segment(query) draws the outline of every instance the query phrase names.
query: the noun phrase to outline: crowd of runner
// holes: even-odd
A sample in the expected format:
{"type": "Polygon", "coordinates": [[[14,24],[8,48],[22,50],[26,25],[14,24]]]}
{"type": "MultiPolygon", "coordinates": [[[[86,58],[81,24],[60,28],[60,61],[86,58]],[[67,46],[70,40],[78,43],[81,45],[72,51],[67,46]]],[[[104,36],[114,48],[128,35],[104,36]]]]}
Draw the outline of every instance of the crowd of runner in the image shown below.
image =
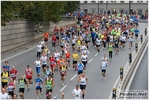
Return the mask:
{"type": "MultiPolygon", "coordinates": [[[[94,46],[96,47],[98,55],[102,49],[109,52],[108,58],[106,54],[102,54],[103,56],[99,63],[101,63],[99,67],[101,68],[103,79],[105,79],[106,73],[106,69],[108,65],[108,61],[112,60],[113,56],[113,53],[119,53],[120,49],[124,49],[126,44],[129,43],[129,49],[133,48],[132,47],[132,42],[138,37],[139,31],[137,28],[138,26],[138,21],[137,16],[133,15],[119,14],[114,14],[104,15],[102,14],[98,15],[92,14],[82,15],[80,22],[79,20],[79,25],[70,27],[62,27],[59,29],[55,25],[54,33],[51,38],[52,42],[48,42],[50,37],[48,32],[43,33],[43,38],[38,44],[36,48],[37,56],[36,60],[34,64],[37,70],[33,71],[31,66],[27,65],[26,69],[21,69],[26,71],[23,73],[19,73],[17,69],[13,65],[9,65],[8,60],[3,67],[3,71],[1,74],[2,88],[1,99],[11,98],[15,98],[20,97],[21,99],[25,99],[24,97],[25,89],[27,89],[27,92],[30,92],[29,84],[34,84],[36,92],[36,99],[40,99],[39,92],[41,95],[45,95],[47,99],[52,99],[52,90],[55,85],[54,80],[55,71],[59,71],[62,82],[62,86],[66,85],[65,84],[65,80],[68,76],[67,71],[72,70],[77,71],[78,75],[78,82],[81,84],[77,84],[75,89],[72,92],[72,97],[75,99],[84,99],[85,95],[86,84],[89,82],[86,76],[86,72],[88,61],[88,57],[90,52],[89,49],[94,46]],[[46,87],[46,94],[43,93],[42,88],[46,87]],[[33,78],[33,74],[37,74],[37,78],[33,78]],[[61,50],[55,49],[60,45],[61,50]],[[19,91],[15,88],[19,85],[19,91]],[[48,48],[49,45],[52,45],[52,48],[48,48]],[[18,73],[21,74],[22,75],[18,75],[18,73]],[[72,63],[69,62],[72,61],[72,63]],[[72,52],[71,50],[72,47],[72,52]]],[[[64,98],[64,93],[62,93],[62,98],[64,98]]]]}

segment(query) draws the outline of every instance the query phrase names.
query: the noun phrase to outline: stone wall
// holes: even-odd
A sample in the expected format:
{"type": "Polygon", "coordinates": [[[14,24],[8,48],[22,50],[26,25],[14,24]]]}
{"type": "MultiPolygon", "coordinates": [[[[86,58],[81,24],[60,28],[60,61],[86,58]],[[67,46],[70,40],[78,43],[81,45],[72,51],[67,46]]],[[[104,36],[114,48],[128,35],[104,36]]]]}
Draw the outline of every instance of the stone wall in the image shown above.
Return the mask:
{"type": "MultiPolygon", "coordinates": [[[[34,40],[42,37],[43,33],[44,32],[36,33],[35,34],[34,29],[33,22],[32,21],[22,20],[19,20],[15,21],[11,21],[8,23],[7,23],[5,27],[1,26],[1,52],[6,52],[4,51],[10,50],[17,47],[30,42],[34,40]]],[[[43,31],[45,31],[45,30],[51,34],[52,34],[55,26],[59,27],[58,28],[67,26],[68,24],[68,26],[75,25],[76,23],[76,21],[60,21],[59,24],[50,23],[45,26],[47,27],[43,27],[43,31]]]]}

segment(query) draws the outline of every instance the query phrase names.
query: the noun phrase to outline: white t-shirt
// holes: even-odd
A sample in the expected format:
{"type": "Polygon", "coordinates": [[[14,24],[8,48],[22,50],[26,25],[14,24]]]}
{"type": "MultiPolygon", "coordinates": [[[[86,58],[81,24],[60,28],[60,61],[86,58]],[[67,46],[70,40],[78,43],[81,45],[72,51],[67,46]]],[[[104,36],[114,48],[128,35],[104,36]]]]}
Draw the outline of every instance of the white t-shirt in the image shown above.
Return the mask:
{"type": "Polygon", "coordinates": [[[3,93],[0,94],[1,96],[1,100],[7,100],[9,97],[10,96],[6,93],[3,94],[3,93]]]}
{"type": "Polygon", "coordinates": [[[122,36],[122,41],[126,41],[126,37],[124,36],[122,36]]]}
{"type": "Polygon", "coordinates": [[[82,44],[81,49],[83,50],[87,47],[85,45],[83,46],[82,44]]]}
{"type": "Polygon", "coordinates": [[[39,52],[43,51],[41,49],[42,45],[37,45],[37,51],[39,52]]]}
{"type": "Polygon", "coordinates": [[[44,41],[41,41],[41,45],[45,44],[44,43],[44,41]]]}
{"type": "Polygon", "coordinates": [[[81,89],[76,90],[75,88],[72,92],[73,95],[74,93],[74,99],[81,99],[81,95],[82,93],[81,89]]]}
{"type": "Polygon", "coordinates": [[[76,40],[74,39],[72,39],[72,44],[76,44],[76,40]]]}
{"type": "Polygon", "coordinates": [[[59,52],[55,53],[54,54],[54,58],[55,56],[56,60],[59,60],[60,54],[59,52]]]}
{"type": "Polygon", "coordinates": [[[100,45],[101,41],[100,39],[96,39],[97,44],[95,45],[100,45]]]}
{"type": "Polygon", "coordinates": [[[102,69],[106,69],[107,65],[107,62],[103,61],[101,62],[102,66],[101,65],[102,69]]]}
{"type": "Polygon", "coordinates": [[[43,65],[46,64],[47,64],[47,56],[43,56],[39,59],[41,59],[43,65]]]}
{"type": "Polygon", "coordinates": [[[37,59],[34,63],[36,64],[36,67],[40,67],[41,65],[41,61],[37,61],[37,59]]]}
{"type": "Polygon", "coordinates": [[[81,58],[83,62],[86,62],[88,57],[87,55],[82,55],[81,58]]]}

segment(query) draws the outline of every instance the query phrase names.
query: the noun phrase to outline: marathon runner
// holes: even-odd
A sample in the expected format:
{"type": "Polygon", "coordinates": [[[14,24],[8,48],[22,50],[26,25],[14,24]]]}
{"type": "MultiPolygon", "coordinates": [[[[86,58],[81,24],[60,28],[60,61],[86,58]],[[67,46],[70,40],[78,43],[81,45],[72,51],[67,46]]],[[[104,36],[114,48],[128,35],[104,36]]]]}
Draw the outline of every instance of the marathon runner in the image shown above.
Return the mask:
{"type": "Polygon", "coordinates": [[[60,68],[60,73],[62,81],[62,86],[64,86],[66,74],[67,68],[66,64],[62,64],[62,66],[60,68]]]}
{"type": "Polygon", "coordinates": [[[10,78],[10,82],[8,84],[8,94],[12,99],[14,95],[14,91],[16,87],[16,86],[12,78],[10,78]]]}
{"type": "Polygon", "coordinates": [[[80,77],[78,81],[80,84],[80,88],[82,91],[82,95],[83,93],[82,98],[83,99],[84,99],[85,93],[86,85],[88,82],[88,80],[84,73],[80,76],[80,77]]]}
{"type": "Polygon", "coordinates": [[[54,86],[54,79],[53,79],[51,74],[49,74],[48,78],[45,79],[45,82],[46,94],[47,99],[51,99],[52,93],[52,89],[54,86]]]}
{"type": "Polygon", "coordinates": [[[19,87],[19,91],[20,99],[24,99],[25,86],[26,83],[27,85],[27,82],[22,73],[21,76],[18,80],[19,87]]]}
{"type": "Polygon", "coordinates": [[[79,87],[79,84],[77,84],[75,89],[73,89],[72,94],[71,94],[74,100],[75,99],[81,99],[83,94],[82,95],[82,91],[79,87]]]}
{"type": "Polygon", "coordinates": [[[40,59],[42,64],[43,75],[43,77],[46,69],[48,58],[44,53],[43,53],[40,59]]]}
{"type": "Polygon", "coordinates": [[[42,96],[43,95],[42,90],[42,86],[43,82],[42,77],[41,79],[39,74],[38,74],[36,79],[35,80],[36,93],[36,99],[38,99],[38,94],[39,90],[38,92],[39,89],[42,96]]]}
{"type": "Polygon", "coordinates": [[[39,74],[40,74],[41,64],[41,62],[39,58],[37,58],[37,59],[34,63],[34,64],[36,67],[36,73],[39,74]]]}
{"type": "Polygon", "coordinates": [[[1,75],[2,87],[3,88],[6,90],[7,88],[9,76],[9,74],[6,68],[4,68],[4,72],[1,73],[1,75]]]}
{"type": "Polygon", "coordinates": [[[74,67],[76,72],[77,69],[77,62],[79,58],[79,56],[76,52],[75,50],[73,54],[72,53],[73,63],[73,69],[74,67]]]}
{"type": "Polygon", "coordinates": [[[100,67],[101,66],[102,71],[103,79],[105,79],[106,73],[106,68],[108,65],[107,61],[104,59],[103,58],[103,62],[102,60],[100,67]]]}
{"type": "Polygon", "coordinates": [[[44,42],[47,44],[48,43],[49,33],[45,31],[44,35],[43,33],[44,42]]]}
{"type": "Polygon", "coordinates": [[[40,41],[36,48],[37,54],[37,59],[39,57],[40,59],[42,50],[42,45],[40,41]]]}
{"type": "Polygon", "coordinates": [[[16,66],[12,66],[12,69],[10,71],[11,78],[13,79],[14,83],[16,83],[16,78],[18,74],[18,72],[15,67],[16,66]]]}
{"type": "Polygon", "coordinates": [[[66,53],[65,52],[65,56],[67,67],[70,71],[70,55],[71,57],[70,52],[68,49],[66,53]]]}

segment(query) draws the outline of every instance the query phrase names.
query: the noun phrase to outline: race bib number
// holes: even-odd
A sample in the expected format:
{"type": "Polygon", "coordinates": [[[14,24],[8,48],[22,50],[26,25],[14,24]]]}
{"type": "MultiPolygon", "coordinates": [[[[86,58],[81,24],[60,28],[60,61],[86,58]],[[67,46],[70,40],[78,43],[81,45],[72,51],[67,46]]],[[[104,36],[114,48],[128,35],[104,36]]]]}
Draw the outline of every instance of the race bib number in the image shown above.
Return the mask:
{"type": "Polygon", "coordinates": [[[21,83],[20,86],[21,87],[25,85],[21,83]]]}
{"type": "Polygon", "coordinates": [[[79,97],[79,95],[76,95],[76,97],[79,97]]]}
{"type": "Polygon", "coordinates": [[[16,77],[15,76],[14,72],[13,74],[11,74],[12,77],[16,77]]]}
{"type": "Polygon", "coordinates": [[[49,84],[47,87],[48,88],[50,88],[49,84]]]}
{"type": "Polygon", "coordinates": [[[41,65],[39,64],[35,65],[38,67],[41,65]]]}
{"type": "Polygon", "coordinates": [[[44,62],[43,60],[43,64],[46,64],[45,60],[44,62]]]}
{"type": "Polygon", "coordinates": [[[56,63],[53,61],[50,63],[53,65],[56,63]]]}

